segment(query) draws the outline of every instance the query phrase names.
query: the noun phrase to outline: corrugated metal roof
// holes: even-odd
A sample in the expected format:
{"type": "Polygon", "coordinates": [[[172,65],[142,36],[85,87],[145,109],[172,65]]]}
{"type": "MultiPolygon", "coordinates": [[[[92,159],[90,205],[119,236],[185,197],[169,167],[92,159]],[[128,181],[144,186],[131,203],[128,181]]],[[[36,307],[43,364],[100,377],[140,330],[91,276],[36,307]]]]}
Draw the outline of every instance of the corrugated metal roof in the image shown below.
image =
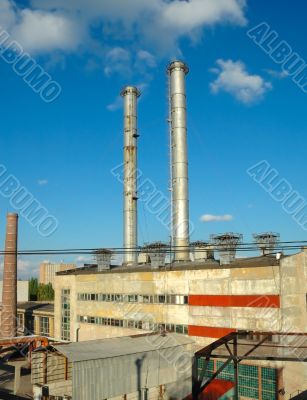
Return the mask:
{"type": "Polygon", "coordinates": [[[68,358],[69,361],[76,362],[80,361],[104,359],[108,358],[117,357],[130,354],[141,353],[158,350],[177,347],[194,343],[192,339],[182,335],[174,333],[172,333],[165,336],[159,335],[150,335],[128,336],[108,339],[96,340],[54,345],[53,347],[68,358]]]}

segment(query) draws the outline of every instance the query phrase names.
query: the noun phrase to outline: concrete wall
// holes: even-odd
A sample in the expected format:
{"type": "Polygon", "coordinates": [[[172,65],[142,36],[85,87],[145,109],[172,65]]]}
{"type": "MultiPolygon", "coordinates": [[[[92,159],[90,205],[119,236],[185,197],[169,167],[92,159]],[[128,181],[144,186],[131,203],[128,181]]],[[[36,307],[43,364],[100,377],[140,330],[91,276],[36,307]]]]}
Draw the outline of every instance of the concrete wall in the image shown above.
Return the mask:
{"type": "MultiPolygon", "coordinates": [[[[29,301],[29,281],[17,281],[17,302],[24,302],[29,301]]],[[[3,281],[0,281],[0,304],[2,301],[2,293],[3,281]]]]}
{"type": "MultiPolygon", "coordinates": [[[[246,330],[292,332],[307,332],[306,294],[307,290],[307,251],[295,255],[282,258],[278,266],[236,268],[218,267],[214,269],[207,269],[172,271],[163,271],[57,276],[55,280],[55,336],[60,338],[60,294],[61,288],[71,288],[71,339],[76,340],[76,329],[80,327],[80,340],[85,340],[118,336],[145,332],[140,330],[77,323],[77,315],[85,315],[107,317],[120,319],[129,317],[142,319],[143,315],[150,315],[158,322],[192,325],[203,327],[209,327],[246,330]],[[280,307],[256,307],[251,306],[237,307],[220,307],[131,303],[117,303],[94,301],[77,301],[77,293],[160,294],[197,295],[227,295],[232,296],[245,295],[257,295],[265,298],[276,294],[280,299],[280,307]]],[[[295,364],[273,363],[283,369],[284,387],[288,395],[299,389],[306,389],[307,375],[306,365],[302,363],[295,364]]],[[[213,336],[192,336],[196,343],[195,350],[216,340],[213,336]]]]}
{"type": "MultiPolygon", "coordinates": [[[[176,271],[163,271],[144,272],[58,276],[55,279],[55,336],[60,338],[60,300],[62,288],[71,288],[71,338],[75,341],[76,329],[80,326],[79,339],[84,340],[125,335],[135,332],[134,330],[77,323],[77,315],[83,315],[124,319],[134,318],[142,320],[142,316],[152,316],[153,320],[157,322],[238,329],[257,330],[272,330],[279,331],[281,327],[281,311],[277,308],[257,308],[258,318],[255,318],[255,307],[211,307],[180,305],[102,302],[98,301],[77,301],[77,293],[108,293],[143,294],[214,295],[218,294],[229,295],[278,295],[280,290],[279,265],[270,267],[228,269],[224,268],[176,271]]],[[[195,337],[196,342],[201,346],[211,341],[206,338],[195,337]]]]}

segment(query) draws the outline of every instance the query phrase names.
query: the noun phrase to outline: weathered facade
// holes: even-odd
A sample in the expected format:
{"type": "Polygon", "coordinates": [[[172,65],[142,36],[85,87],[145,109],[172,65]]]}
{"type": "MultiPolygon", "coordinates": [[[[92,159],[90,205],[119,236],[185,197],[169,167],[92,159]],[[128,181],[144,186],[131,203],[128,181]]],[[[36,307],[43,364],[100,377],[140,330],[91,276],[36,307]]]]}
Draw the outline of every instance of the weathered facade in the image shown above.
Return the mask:
{"type": "MultiPolygon", "coordinates": [[[[153,271],[147,266],[126,269],[118,267],[105,272],[97,272],[95,267],[61,273],[55,278],[55,337],[72,341],[122,336],[162,329],[188,335],[194,339],[198,348],[205,345],[234,330],[289,332],[307,332],[306,298],[307,288],[307,254],[306,249],[300,253],[278,259],[268,256],[237,260],[231,264],[222,266],[213,262],[177,264],[153,271]]],[[[287,369],[292,378],[288,380],[286,370],[282,382],[288,393],[304,388],[307,377],[303,365],[299,365],[300,373],[293,379],[291,369],[287,369]]]]}
{"type": "MultiPolygon", "coordinates": [[[[22,302],[17,304],[17,336],[25,336],[34,334],[40,336],[54,337],[54,307],[53,303],[33,302],[22,302]]],[[[0,315],[1,317],[2,308],[0,304],[0,315]]]]}

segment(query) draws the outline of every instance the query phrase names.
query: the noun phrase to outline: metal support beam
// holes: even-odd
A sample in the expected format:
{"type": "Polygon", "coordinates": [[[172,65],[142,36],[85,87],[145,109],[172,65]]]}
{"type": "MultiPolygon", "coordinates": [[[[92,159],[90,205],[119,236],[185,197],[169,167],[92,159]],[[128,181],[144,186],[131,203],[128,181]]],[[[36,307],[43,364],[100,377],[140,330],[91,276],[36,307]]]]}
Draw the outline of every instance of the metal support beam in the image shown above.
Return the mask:
{"type": "Polygon", "coordinates": [[[238,351],[237,346],[237,337],[234,338],[233,349],[233,354],[234,372],[234,400],[239,400],[239,390],[238,384],[239,386],[239,381],[238,376],[239,378],[238,369],[238,359],[237,355],[238,351]]]}

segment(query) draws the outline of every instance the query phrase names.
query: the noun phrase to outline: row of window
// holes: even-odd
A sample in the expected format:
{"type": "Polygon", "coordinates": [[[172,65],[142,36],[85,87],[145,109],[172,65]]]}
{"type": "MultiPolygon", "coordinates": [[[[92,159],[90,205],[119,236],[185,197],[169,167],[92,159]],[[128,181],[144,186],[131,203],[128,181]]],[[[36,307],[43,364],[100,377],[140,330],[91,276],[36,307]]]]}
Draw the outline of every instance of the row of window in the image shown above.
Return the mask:
{"type": "Polygon", "coordinates": [[[113,326],[118,327],[140,329],[144,330],[157,331],[161,331],[174,332],[184,334],[188,334],[188,326],[186,325],[169,324],[159,323],[155,323],[151,321],[129,320],[99,317],[87,316],[79,316],[78,314],[77,318],[78,322],[83,323],[100,325],[107,326],[113,326]]]}
{"type": "Polygon", "coordinates": [[[49,317],[43,317],[43,316],[39,318],[40,332],[41,335],[48,336],[50,335],[49,321],[49,317]]]}
{"type": "Polygon", "coordinates": [[[64,340],[70,340],[70,290],[68,289],[62,289],[61,294],[61,339],[64,340]]]}
{"type": "Polygon", "coordinates": [[[78,301],[91,301],[114,302],[142,303],[163,304],[170,304],[183,305],[188,304],[188,295],[154,295],[124,294],[114,294],[92,293],[78,293],[77,297],[78,301]]]}

